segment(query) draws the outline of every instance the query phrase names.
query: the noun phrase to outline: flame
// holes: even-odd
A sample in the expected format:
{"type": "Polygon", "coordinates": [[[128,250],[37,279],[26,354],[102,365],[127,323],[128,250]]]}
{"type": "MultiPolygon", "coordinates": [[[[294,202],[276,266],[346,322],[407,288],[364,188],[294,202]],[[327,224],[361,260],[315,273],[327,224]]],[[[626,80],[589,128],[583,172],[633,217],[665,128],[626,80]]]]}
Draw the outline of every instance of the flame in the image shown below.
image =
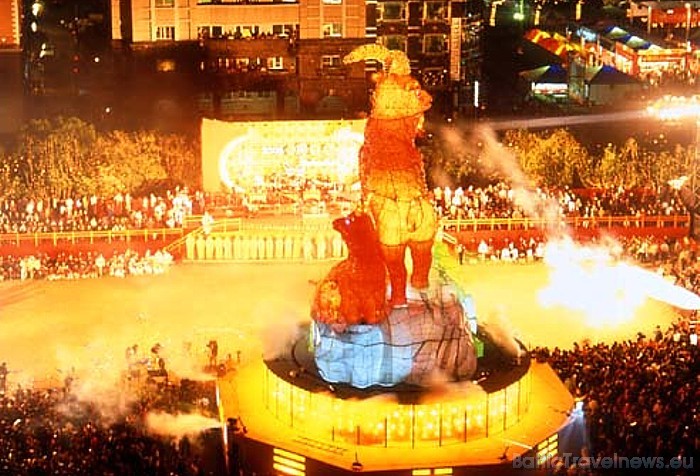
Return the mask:
{"type": "Polygon", "coordinates": [[[550,267],[551,279],[550,285],[541,290],[538,296],[540,303],[546,307],[558,306],[583,313],[587,324],[595,328],[616,327],[633,319],[638,309],[650,298],[687,310],[700,310],[700,297],[684,288],[675,285],[661,275],[618,259],[616,250],[600,246],[583,246],[575,244],[570,238],[548,243],[545,252],[545,263],[550,267]]]}

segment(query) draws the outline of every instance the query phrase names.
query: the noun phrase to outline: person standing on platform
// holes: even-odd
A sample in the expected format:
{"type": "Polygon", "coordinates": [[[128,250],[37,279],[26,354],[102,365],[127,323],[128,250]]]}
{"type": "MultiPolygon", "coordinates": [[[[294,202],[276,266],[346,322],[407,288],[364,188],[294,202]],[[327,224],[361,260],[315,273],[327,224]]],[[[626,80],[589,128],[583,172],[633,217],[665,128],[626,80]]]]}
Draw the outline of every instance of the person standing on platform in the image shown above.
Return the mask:
{"type": "Polygon", "coordinates": [[[459,263],[461,265],[463,264],[465,249],[462,243],[458,243],[456,247],[459,263]]]}
{"type": "Polygon", "coordinates": [[[196,258],[195,253],[195,239],[193,233],[189,233],[186,237],[185,239],[186,257],[187,259],[191,260],[196,258]]]}
{"type": "Polygon", "coordinates": [[[216,369],[218,362],[218,342],[213,339],[208,342],[207,346],[209,350],[209,369],[216,369]]]}
{"type": "Polygon", "coordinates": [[[212,230],[214,223],[214,217],[207,211],[206,210],[202,217],[201,223],[204,234],[208,236],[212,231],[212,230]]]}
{"type": "Polygon", "coordinates": [[[294,240],[290,235],[287,235],[284,239],[284,257],[288,259],[289,259],[293,258],[294,240]]]}

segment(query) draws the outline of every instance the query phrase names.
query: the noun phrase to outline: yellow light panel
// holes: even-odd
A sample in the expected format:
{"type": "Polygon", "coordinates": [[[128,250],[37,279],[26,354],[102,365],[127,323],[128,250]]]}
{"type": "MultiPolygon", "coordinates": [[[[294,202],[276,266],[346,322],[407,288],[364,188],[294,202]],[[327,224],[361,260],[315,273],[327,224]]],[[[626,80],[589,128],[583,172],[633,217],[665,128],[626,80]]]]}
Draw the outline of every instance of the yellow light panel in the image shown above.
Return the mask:
{"type": "Polygon", "coordinates": [[[273,454],[276,455],[303,463],[305,463],[305,457],[279,448],[274,448],[273,450],[273,454]]]}
{"type": "Polygon", "coordinates": [[[273,456],[273,463],[275,463],[285,467],[295,469],[304,472],[305,470],[305,464],[298,462],[278,456],[273,456]]]}
{"type": "Polygon", "coordinates": [[[294,476],[305,476],[305,472],[304,471],[300,471],[293,468],[289,468],[285,466],[281,465],[277,463],[273,463],[273,468],[274,470],[287,475],[294,476]]]}
{"type": "Polygon", "coordinates": [[[450,475],[454,474],[452,468],[437,468],[433,470],[433,475],[437,476],[446,475],[450,475]]]}

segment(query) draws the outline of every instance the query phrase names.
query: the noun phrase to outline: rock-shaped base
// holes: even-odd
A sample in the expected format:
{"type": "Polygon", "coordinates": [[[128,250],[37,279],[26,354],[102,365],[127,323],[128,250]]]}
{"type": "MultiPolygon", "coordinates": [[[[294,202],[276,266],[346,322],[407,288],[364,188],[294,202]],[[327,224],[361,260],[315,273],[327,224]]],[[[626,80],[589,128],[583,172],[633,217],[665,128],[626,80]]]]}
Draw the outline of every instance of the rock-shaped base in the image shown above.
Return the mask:
{"type": "Polygon", "coordinates": [[[392,386],[402,382],[424,386],[432,384],[436,379],[451,381],[468,379],[475,373],[477,363],[473,340],[468,328],[463,306],[446,286],[431,296],[422,295],[420,300],[409,300],[408,307],[394,308],[387,319],[379,325],[351,325],[340,334],[327,324],[315,322],[313,326],[314,358],[321,375],[327,381],[333,383],[346,383],[358,388],[366,388],[374,385],[392,386]]]}

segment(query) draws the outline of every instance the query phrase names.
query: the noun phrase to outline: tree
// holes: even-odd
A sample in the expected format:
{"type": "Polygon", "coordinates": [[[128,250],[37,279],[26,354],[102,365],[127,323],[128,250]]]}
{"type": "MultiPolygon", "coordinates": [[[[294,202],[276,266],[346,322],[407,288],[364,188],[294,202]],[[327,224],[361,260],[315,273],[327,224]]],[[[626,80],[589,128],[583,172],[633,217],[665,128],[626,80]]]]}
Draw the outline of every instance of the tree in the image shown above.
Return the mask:
{"type": "Polygon", "coordinates": [[[89,190],[95,178],[91,164],[91,157],[97,137],[95,127],[76,118],[57,117],[52,119],[31,120],[21,131],[17,153],[10,156],[9,162],[5,164],[17,176],[13,184],[15,193],[19,195],[50,196],[61,197],[74,193],[84,193],[89,190]]]}
{"type": "Polygon", "coordinates": [[[521,130],[513,131],[507,131],[503,142],[514,151],[525,174],[535,181],[547,186],[571,186],[577,174],[585,183],[593,175],[592,162],[585,148],[566,129],[557,129],[551,132],[535,133],[521,130]]]}
{"type": "Polygon", "coordinates": [[[642,148],[634,138],[629,138],[619,149],[611,144],[605,148],[597,168],[597,185],[604,186],[621,186],[626,188],[637,187],[656,187],[664,184],[674,178],[691,173],[694,156],[694,150],[692,146],[686,148],[680,145],[676,145],[673,151],[655,151],[642,148]]]}
{"type": "Polygon", "coordinates": [[[104,195],[111,195],[117,192],[132,192],[148,181],[161,180],[166,178],[166,172],[161,163],[161,156],[162,148],[158,143],[157,136],[154,132],[146,131],[127,132],[119,131],[111,131],[99,137],[95,153],[96,172],[99,178],[95,192],[104,195]]]}
{"type": "Polygon", "coordinates": [[[192,140],[185,136],[174,134],[167,135],[163,135],[158,138],[158,143],[161,149],[161,163],[168,177],[172,180],[192,188],[201,188],[201,174],[200,145],[198,141],[192,140]]]}
{"type": "Polygon", "coordinates": [[[95,194],[110,195],[118,191],[132,193],[147,184],[164,183],[170,187],[174,185],[187,185],[193,188],[199,188],[201,181],[198,142],[184,136],[148,131],[127,132],[113,131],[99,134],[93,126],[76,118],[56,118],[30,121],[20,132],[16,153],[0,153],[0,185],[8,196],[60,197],[95,194]]]}

